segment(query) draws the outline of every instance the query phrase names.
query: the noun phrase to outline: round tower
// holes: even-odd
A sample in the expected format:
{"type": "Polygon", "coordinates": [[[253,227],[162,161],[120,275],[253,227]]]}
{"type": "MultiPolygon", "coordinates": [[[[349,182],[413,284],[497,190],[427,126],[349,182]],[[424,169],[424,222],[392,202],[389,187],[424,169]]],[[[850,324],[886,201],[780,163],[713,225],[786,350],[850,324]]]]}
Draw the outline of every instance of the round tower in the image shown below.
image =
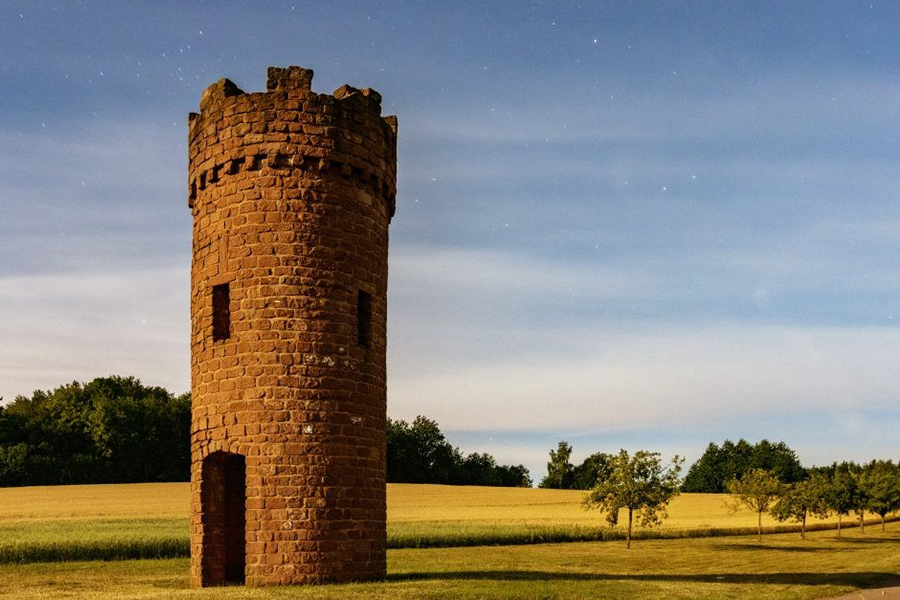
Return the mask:
{"type": "Polygon", "coordinates": [[[193,253],[191,277],[192,453],[191,583],[196,586],[232,584],[264,585],[378,579],[386,575],[385,421],[386,417],[386,310],[388,226],[394,211],[396,172],[396,117],[381,117],[379,93],[343,86],[330,95],[311,92],[312,70],[295,67],[268,69],[267,93],[246,93],[225,78],[203,91],[199,112],[189,117],[189,204],[193,217],[193,253]]]}

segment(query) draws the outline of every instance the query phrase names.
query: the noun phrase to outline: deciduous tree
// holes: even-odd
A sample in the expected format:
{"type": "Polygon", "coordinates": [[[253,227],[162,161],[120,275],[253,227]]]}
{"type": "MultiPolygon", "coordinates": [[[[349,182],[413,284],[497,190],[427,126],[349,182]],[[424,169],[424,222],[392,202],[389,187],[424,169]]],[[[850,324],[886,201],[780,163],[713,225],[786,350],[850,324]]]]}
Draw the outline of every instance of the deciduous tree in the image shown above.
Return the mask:
{"type": "Polygon", "coordinates": [[[844,516],[849,514],[858,504],[857,498],[859,491],[856,477],[852,474],[851,470],[853,465],[845,462],[840,464],[836,463],[829,467],[818,470],[825,479],[823,494],[823,499],[828,509],[838,517],[837,537],[842,538],[842,521],[844,516]]]}
{"type": "Polygon", "coordinates": [[[550,460],[547,464],[547,473],[542,479],[539,485],[540,488],[563,489],[571,489],[573,480],[574,468],[570,461],[572,452],[572,447],[565,441],[560,441],[556,450],[550,449],[550,460]]]}
{"type": "Polygon", "coordinates": [[[825,518],[828,514],[829,510],[825,500],[825,493],[827,481],[821,474],[813,474],[806,480],[792,484],[786,484],[782,486],[781,494],[772,508],[772,515],[779,521],[793,520],[801,524],[801,539],[805,539],[807,517],[811,514],[825,518]]]}
{"type": "Polygon", "coordinates": [[[664,467],[661,461],[659,452],[637,451],[632,457],[626,450],[621,450],[618,455],[613,456],[610,463],[610,475],[606,480],[600,481],[586,495],[583,500],[583,505],[586,509],[595,508],[606,514],[607,522],[614,527],[618,522],[619,510],[626,509],[628,520],[626,538],[626,545],[630,549],[635,514],[643,527],[652,527],[658,525],[667,517],[666,508],[669,502],[679,493],[681,468],[683,460],[677,456],[673,458],[669,467],[664,467]]]}
{"type": "Polygon", "coordinates": [[[892,461],[876,460],[866,465],[861,475],[861,486],[867,498],[866,507],[881,518],[881,529],[885,532],[885,519],[888,514],[900,509],[900,472],[897,467],[892,461]]]}
{"type": "Polygon", "coordinates": [[[771,473],[763,469],[753,469],[744,474],[742,478],[732,480],[728,487],[729,492],[735,499],[735,510],[741,505],[745,506],[758,515],[758,540],[761,541],[762,528],[761,519],[763,513],[768,512],[781,493],[782,483],[771,473]]]}

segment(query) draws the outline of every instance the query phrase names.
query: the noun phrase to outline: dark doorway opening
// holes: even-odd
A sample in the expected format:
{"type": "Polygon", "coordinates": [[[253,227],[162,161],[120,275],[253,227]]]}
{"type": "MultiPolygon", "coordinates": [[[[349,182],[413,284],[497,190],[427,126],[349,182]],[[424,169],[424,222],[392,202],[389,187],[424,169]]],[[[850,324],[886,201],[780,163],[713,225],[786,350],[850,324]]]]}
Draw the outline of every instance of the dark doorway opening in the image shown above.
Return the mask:
{"type": "Polygon", "coordinates": [[[244,455],[215,451],[204,459],[202,467],[201,494],[201,506],[203,530],[202,586],[241,585],[245,583],[246,536],[245,532],[246,464],[244,455]]]}

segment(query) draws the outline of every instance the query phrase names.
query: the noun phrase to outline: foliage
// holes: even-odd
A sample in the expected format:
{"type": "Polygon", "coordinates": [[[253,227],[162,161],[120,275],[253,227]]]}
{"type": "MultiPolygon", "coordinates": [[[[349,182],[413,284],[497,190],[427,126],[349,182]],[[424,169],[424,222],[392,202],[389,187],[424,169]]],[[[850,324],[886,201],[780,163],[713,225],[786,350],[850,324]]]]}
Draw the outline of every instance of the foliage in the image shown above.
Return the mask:
{"type": "Polygon", "coordinates": [[[838,537],[842,536],[841,529],[843,518],[860,505],[859,499],[861,494],[858,478],[854,473],[859,468],[853,463],[844,462],[839,464],[834,462],[830,467],[811,469],[811,476],[820,475],[823,479],[822,499],[829,512],[835,514],[838,518],[838,537]]]}
{"type": "Polygon", "coordinates": [[[889,514],[900,509],[900,469],[891,461],[876,460],[866,465],[862,472],[860,480],[861,486],[866,492],[866,508],[881,517],[883,530],[885,517],[889,514]]]}
{"type": "Polygon", "coordinates": [[[741,504],[757,514],[758,539],[761,540],[762,530],[762,514],[768,511],[781,494],[782,484],[771,472],[761,469],[754,469],[746,472],[740,479],[733,479],[728,486],[729,493],[736,499],[735,509],[741,504]]]}
{"type": "Polygon", "coordinates": [[[610,475],[613,455],[600,452],[592,454],[586,458],[582,463],[576,466],[571,463],[572,447],[565,441],[560,441],[556,449],[550,449],[550,460],[547,464],[547,473],[540,482],[539,487],[550,489],[564,489],[587,490],[592,488],[600,481],[606,480],[610,475]]]}
{"type": "Polygon", "coordinates": [[[484,453],[473,453],[465,456],[445,439],[437,423],[423,416],[419,416],[410,424],[402,420],[387,419],[387,480],[391,483],[433,483],[438,484],[518,487],[530,487],[532,483],[527,469],[522,465],[498,465],[491,455],[484,453]]]}
{"type": "Polygon", "coordinates": [[[574,468],[570,461],[572,451],[572,447],[565,441],[560,441],[556,450],[550,449],[550,460],[547,464],[547,473],[541,481],[539,487],[543,488],[558,489],[571,489],[573,480],[574,468]]]}
{"type": "Polygon", "coordinates": [[[801,538],[805,538],[807,518],[811,515],[816,515],[824,518],[828,515],[829,509],[825,499],[828,482],[825,476],[818,474],[813,474],[807,480],[782,486],[782,492],[772,509],[772,515],[779,521],[793,520],[801,524],[801,538]]]}
{"type": "Polygon", "coordinates": [[[160,387],[144,386],[135,377],[113,377],[97,378],[86,384],[74,382],[51,391],[35,391],[31,397],[19,396],[10,404],[0,407],[0,486],[44,485],[78,483],[159,481],[180,481],[188,478],[190,455],[190,394],[175,396],[160,387]]]}
{"type": "Polygon", "coordinates": [[[754,469],[762,469],[772,472],[782,483],[794,483],[805,478],[806,474],[795,452],[783,442],[773,443],[763,440],[753,445],[741,438],[736,444],[727,439],[721,447],[711,442],[702,456],[689,469],[682,488],[682,492],[699,493],[726,493],[729,481],[742,478],[745,473],[754,469]]]}
{"type": "Polygon", "coordinates": [[[679,492],[680,481],[679,477],[682,461],[678,456],[674,457],[670,468],[663,467],[659,453],[643,451],[637,451],[632,458],[624,449],[610,461],[610,478],[599,482],[586,495],[583,501],[584,508],[596,508],[605,513],[608,523],[613,526],[617,524],[620,509],[626,509],[628,516],[626,540],[630,548],[634,513],[637,513],[640,524],[644,527],[652,527],[660,524],[667,515],[666,506],[679,492]]]}
{"type": "Polygon", "coordinates": [[[574,466],[572,481],[572,489],[583,490],[587,490],[593,488],[598,482],[607,480],[612,475],[612,466],[614,455],[599,452],[589,455],[580,465],[574,466]]]}

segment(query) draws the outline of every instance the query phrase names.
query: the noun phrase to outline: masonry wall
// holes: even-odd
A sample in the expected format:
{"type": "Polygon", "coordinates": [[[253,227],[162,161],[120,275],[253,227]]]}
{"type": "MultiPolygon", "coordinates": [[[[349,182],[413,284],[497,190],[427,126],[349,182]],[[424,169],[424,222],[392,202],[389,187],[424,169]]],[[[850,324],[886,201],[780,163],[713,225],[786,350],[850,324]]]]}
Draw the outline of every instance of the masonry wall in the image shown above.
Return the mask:
{"type": "Polygon", "coordinates": [[[343,86],[330,95],[311,92],[311,70],[269,68],[266,93],[246,93],[224,78],[207,89],[189,123],[189,203],[193,217],[193,255],[191,279],[192,418],[191,579],[193,586],[229,583],[225,573],[236,564],[233,531],[237,516],[221,516],[239,503],[220,500],[242,492],[223,488],[243,484],[245,582],[252,585],[379,579],[386,574],[385,431],[386,407],[385,358],[388,227],[394,208],[396,169],[396,118],[380,116],[380,97],[376,92],[343,86]],[[221,468],[233,454],[244,458],[244,481],[238,483],[221,468]]]}

